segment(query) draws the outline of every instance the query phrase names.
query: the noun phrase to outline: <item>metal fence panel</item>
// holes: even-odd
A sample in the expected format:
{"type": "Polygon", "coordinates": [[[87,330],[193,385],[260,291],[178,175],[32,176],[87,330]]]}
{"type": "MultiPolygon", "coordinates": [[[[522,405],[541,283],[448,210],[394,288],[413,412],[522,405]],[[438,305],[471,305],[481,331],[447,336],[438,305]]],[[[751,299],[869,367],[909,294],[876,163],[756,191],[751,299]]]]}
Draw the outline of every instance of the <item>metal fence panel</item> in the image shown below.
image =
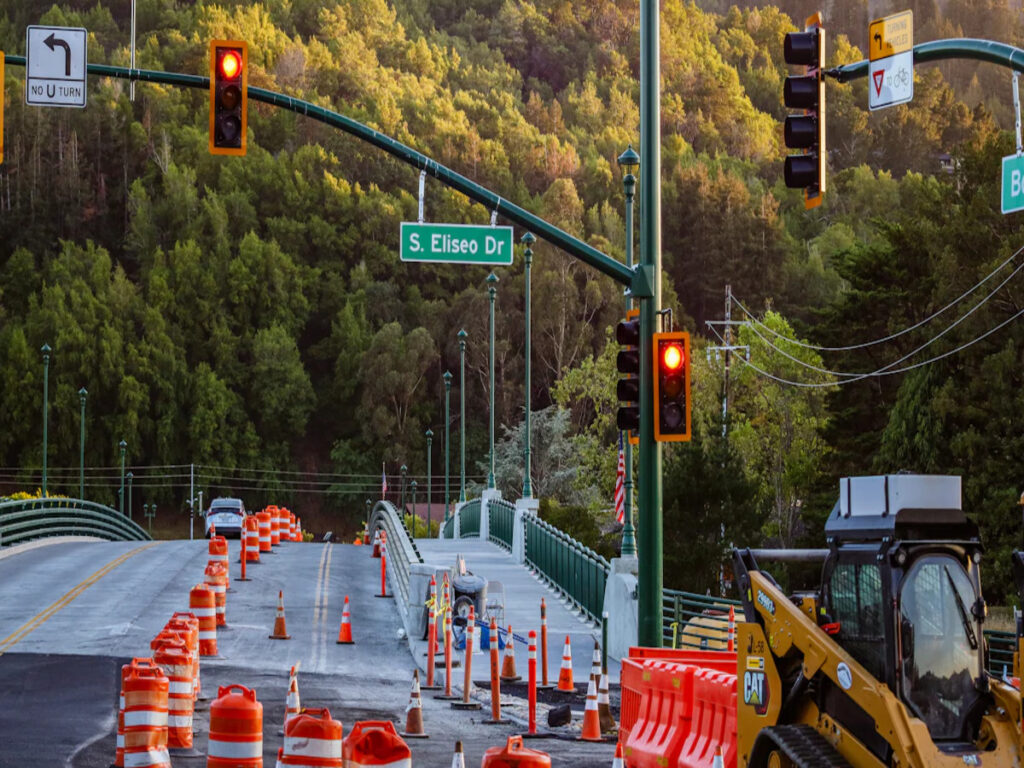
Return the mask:
{"type": "Polygon", "coordinates": [[[599,621],[603,612],[604,596],[610,565],[607,560],[551,525],[529,514],[525,520],[525,555],[527,564],[543,577],[545,581],[558,590],[593,621],[599,621]]]}
{"type": "Polygon", "coordinates": [[[511,552],[514,532],[515,508],[510,502],[493,498],[487,505],[489,521],[489,540],[511,552]]]}
{"type": "Polygon", "coordinates": [[[459,511],[459,538],[478,537],[480,532],[480,500],[476,499],[466,503],[459,511]]]}
{"type": "Polygon", "coordinates": [[[76,499],[50,498],[12,501],[0,503],[0,543],[7,545],[44,537],[74,535],[95,537],[115,541],[152,540],[151,536],[137,524],[116,510],[94,502],[76,499]]]}

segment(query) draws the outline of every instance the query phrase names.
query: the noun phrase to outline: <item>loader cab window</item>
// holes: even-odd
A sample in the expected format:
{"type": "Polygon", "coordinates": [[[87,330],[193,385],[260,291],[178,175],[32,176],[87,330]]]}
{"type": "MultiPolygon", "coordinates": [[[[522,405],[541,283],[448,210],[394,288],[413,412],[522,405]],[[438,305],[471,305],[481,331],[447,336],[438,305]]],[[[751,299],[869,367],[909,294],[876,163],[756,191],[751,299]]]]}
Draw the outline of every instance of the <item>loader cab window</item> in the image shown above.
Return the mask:
{"type": "Polygon", "coordinates": [[[971,582],[959,560],[943,555],[929,555],[915,562],[903,580],[900,597],[900,643],[904,697],[911,708],[926,724],[933,739],[962,739],[966,717],[979,695],[973,680],[978,671],[981,636],[979,626],[969,611],[976,598],[971,582]]]}
{"type": "Polygon", "coordinates": [[[882,583],[879,567],[873,563],[848,563],[838,563],[834,568],[828,587],[828,600],[833,620],[841,624],[838,639],[841,646],[876,679],[885,680],[886,651],[882,609],[882,583]]]}

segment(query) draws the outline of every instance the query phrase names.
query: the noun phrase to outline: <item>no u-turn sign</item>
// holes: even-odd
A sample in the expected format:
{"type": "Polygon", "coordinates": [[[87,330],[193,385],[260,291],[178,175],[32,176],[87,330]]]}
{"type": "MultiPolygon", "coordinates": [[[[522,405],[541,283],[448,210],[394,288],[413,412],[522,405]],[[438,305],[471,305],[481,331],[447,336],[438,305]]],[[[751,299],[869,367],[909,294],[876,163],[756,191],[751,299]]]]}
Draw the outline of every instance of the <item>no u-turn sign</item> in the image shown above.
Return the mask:
{"type": "Polygon", "coordinates": [[[25,100],[28,105],[67,107],[86,107],[87,29],[41,26],[28,26],[26,37],[26,81],[25,100]]]}

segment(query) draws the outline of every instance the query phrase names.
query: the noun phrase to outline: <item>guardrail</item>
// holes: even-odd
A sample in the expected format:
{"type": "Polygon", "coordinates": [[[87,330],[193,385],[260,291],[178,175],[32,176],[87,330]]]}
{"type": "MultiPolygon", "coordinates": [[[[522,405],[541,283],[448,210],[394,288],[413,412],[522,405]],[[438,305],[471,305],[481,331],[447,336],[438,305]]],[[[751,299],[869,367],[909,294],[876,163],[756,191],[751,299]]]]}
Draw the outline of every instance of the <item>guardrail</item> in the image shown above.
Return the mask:
{"type": "Polygon", "coordinates": [[[512,550],[514,532],[515,506],[505,500],[493,499],[488,501],[487,507],[489,521],[488,540],[510,551],[512,550]]]}
{"type": "Polygon", "coordinates": [[[11,501],[0,503],[0,544],[7,545],[50,536],[89,536],[115,541],[151,540],[151,536],[138,525],[114,509],[94,502],[78,499],[49,497],[38,499],[11,501]]]}
{"type": "Polygon", "coordinates": [[[478,537],[480,532],[480,511],[481,504],[480,499],[475,499],[468,502],[460,508],[458,513],[459,519],[459,538],[478,537]]]}
{"type": "Polygon", "coordinates": [[[988,671],[993,675],[1000,677],[1005,673],[1013,676],[1013,658],[1017,643],[1015,633],[993,630],[984,630],[984,636],[988,643],[989,654],[988,663],[988,671]]]}
{"type": "Polygon", "coordinates": [[[401,610],[405,610],[410,600],[410,564],[424,562],[411,538],[399,512],[389,501],[377,501],[372,512],[370,522],[370,533],[379,528],[386,533],[387,555],[387,569],[392,581],[392,589],[397,592],[400,599],[396,600],[401,610]]]}
{"type": "Polygon", "coordinates": [[[446,539],[450,539],[454,538],[455,523],[456,517],[453,513],[443,524],[442,531],[442,538],[446,539]]]}
{"type": "Polygon", "coordinates": [[[544,578],[546,582],[559,591],[592,620],[599,621],[603,610],[604,596],[610,565],[607,560],[558,529],[529,514],[525,520],[525,562],[544,578]]]}

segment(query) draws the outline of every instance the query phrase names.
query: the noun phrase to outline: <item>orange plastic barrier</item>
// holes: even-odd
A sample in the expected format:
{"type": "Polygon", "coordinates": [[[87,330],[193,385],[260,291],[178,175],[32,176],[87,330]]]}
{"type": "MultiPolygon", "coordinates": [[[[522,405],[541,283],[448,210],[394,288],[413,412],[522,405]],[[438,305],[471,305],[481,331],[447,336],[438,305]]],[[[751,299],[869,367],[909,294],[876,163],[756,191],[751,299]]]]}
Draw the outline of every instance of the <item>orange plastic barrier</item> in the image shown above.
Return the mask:
{"type": "Polygon", "coordinates": [[[222,563],[227,569],[228,561],[228,546],[226,538],[219,535],[215,535],[210,538],[208,546],[208,563],[222,563]]]}
{"type": "Polygon", "coordinates": [[[632,768],[660,768],[675,764],[691,728],[694,666],[652,659],[643,662],[641,676],[644,686],[633,726],[623,742],[628,765],[632,768]]]}
{"type": "Polygon", "coordinates": [[[121,669],[121,683],[118,714],[118,723],[116,739],[114,768],[124,768],[125,727],[124,722],[125,700],[125,681],[133,667],[141,666],[148,667],[154,666],[152,658],[132,658],[129,664],[123,665],[121,669]]]}
{"type": "Polygon", "coordinates": [[[259,530],[259,552],[267,552],[271,551],[271,513],[266,511],[262,511],[256,514],[259,530]]]}
{"type": "Polygon", "coordinates": [[[280,544],[281,540],[281,512],[279,508],[275,506],[268,507],[270,514],[270,529],[271,545],[276,546],[280,544]]]}
{"type": "Polygon", "coordinates": [[[288,721],[285,731],[283,752],[279,760],[280,765],[304,768],[342,768],[342,722],[332,719],[328,708],[307,709],[301,714],[288,721]]]}
{"type": "Polygon", "coordinates": [[[262,734],[263,707],[252,690],[237,684],[219,688],[217,698],[211,703],[209,731],[207,768],[262,768],[263,739],[262,734]]]}
{"type": "Polygon", "coordinates": [[[356,723],[343,743],[343,758],[345,768],[381,767],[394,768],[411,768],[412,764],[410,749],[397,733],[393,723],[389,721],[362,721],[356,723]]]}
{"type": "Polygon", "coordinates": [[[124,727],[124,765],[128,768],[171,768],[168,749],[168,679],[158,666],[138,665],[132,662],[122,682],[125,704],[123,717],[124,727]]]}
{"type": "Polygon", "coordinates": [[[717,746],[722,748],[725,765],[736,765],[737,759],[736,730],[737,706],[736,684],[737,678],[735,674],[702,668],[693,675],[693,729],[684,745],[676,768],[712,768],[717,746]]]}
{"type": "Polygon", "coordinates": [[[505,747],[494,747],[487,749],[482,759],[481,768],[528,768],[532,766],[543,768],[550,768],[552,764],[550,756],[544,752],[523,747],[522,736],[510,736],[505,747]]]}
{"type": "Polygon", "coordinates": [[[199,626],[199,653],[203,656],[217,656],[216,611],[216,598],[214,592],[205,584],[198,584],[190,590],[190,611],[198,618],[199,626]]]}
{"type": "Polygon", "coordinates": [[[246,562],[260,562],[259,521],[257,515],[250,515],[245,518],[244,525],[245,546],[246,562]]]}
{"type": "Polygon", "coordinates": [[[193,685],[193,700],[197,699],[201,690],[199,664],[199,623],[197,618],[194,614],[187,612],[175,612],[165,626],[165,629],[178,632],[185,638],[192,659],[193,671],[192,677],[193,685]]]}
{"type": "Polygon", "coordinates": [[[178,634],[165,631],[158,636],[159,642],[154,653],[154,661],[165,673],[169,682],[168,713],[168,736],[167,745],[171,748],[191,748],[193,744],[193,671],[192,658],[187,647],[185,639],[178,634]]]}
{"type": "Polygon", "coordinates": [[[226,593],[229,579],[226,567],[219,563],[211,563],[204,569],[204,581],[214,593],[215,597],[216,621],[216,627],[226,627],[226,593]]]}

